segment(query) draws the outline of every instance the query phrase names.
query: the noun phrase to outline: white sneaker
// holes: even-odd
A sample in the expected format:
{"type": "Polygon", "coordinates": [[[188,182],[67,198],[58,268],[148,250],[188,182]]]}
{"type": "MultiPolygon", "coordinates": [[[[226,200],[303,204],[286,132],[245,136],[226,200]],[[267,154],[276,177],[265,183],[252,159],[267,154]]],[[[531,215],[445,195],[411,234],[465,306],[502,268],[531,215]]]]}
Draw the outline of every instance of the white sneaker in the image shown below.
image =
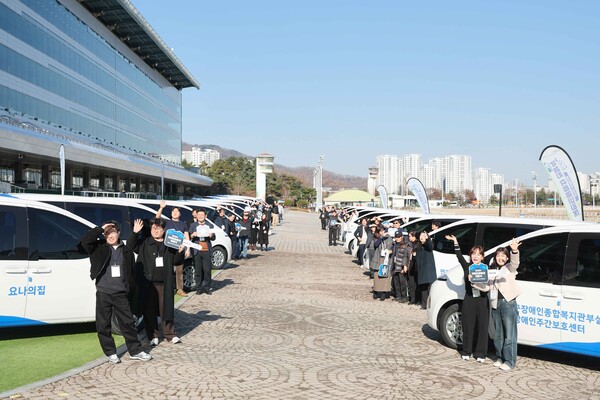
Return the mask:
{"type": "Polygon", "coordinates": [[[134,355],[130,355],[130,359],[136,360],[147,361],[148,361],[152,359],[152,356],[149,354],[143,351],[139,353],[134,355]]]}
{"type": "Polygon", "coordinates": [[[498,360],[494,362],[493,365],[495,367],[499,367],[503,364],[501,360],[498,360]]]}
{"type": "Polygon", "coordinates": [[[508,364],[504,363],[499,367],[499,368],[504,371],[508,371],[512,369],[508,364]]]}
{"type": "Polygon", "coordinates": [[[484,363],[485,362],[485,358],[477,358],[476,361],[480,363],[484,363]]]}
{"type": "Polygon", "coordinates": [[[176,336],[172,338],[170,342],[173,344],[177,344],[182,342],[182,340],[178,337],[176,336]]]}
{"type": "Polygon", "coordinates": [[[468,361],[470,358],[471,357],[467,355],[463,355],[462,357],[461,355],[462,360],[468,361]]]}
{"type": "Polygon", "coordinates": [[[158,338],[154,338],[150,341],[150,345],[154,347],[159,345],[159,340],[158,338]]]}
{"type": "Polygon", "coordinates": [[[117,364],[121,362],[120,358],[115,354],[108,356],[108,360],[112,365],[117,364]]]}

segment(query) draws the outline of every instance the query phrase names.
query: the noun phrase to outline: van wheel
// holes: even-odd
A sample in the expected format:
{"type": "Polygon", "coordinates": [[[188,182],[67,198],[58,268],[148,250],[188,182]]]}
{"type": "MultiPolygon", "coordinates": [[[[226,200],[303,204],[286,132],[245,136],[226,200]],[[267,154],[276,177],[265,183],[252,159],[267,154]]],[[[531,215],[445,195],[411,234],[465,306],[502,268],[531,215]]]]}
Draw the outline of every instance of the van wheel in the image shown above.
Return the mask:
{"type": "Polygon", "coordinates": [[[461,308],[459,304],[452,304],[451,306],[444,310],[439,323],[439,328],[443,341],[449,347],[455,349],[462,344],[462,335],[461,308]]]}
{"type": "Polygon", "coordinates": [[[193,261],[193,257],[185,260],[184,264],[183,275],[183,289],[187,292],[191,292],[196,290],[195,273],[195,269],[193,261]]]}
{"type": "Polygon", "coordinates": [[[225,265],[227,261],[227,252],[223,247],[219,246],[212,248],[211,262],[214,269],[222,269],[225,265]]]}

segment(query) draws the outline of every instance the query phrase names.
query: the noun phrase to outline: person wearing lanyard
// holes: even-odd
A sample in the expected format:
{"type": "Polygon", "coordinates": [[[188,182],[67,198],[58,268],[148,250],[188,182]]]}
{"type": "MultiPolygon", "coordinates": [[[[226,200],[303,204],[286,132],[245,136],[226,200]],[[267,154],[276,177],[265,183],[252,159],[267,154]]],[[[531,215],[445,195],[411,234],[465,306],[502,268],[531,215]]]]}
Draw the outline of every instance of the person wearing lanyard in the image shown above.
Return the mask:
{"type": "Polygon", "coordinates": [[[116,317],[126,342],[131,359],[146,361],[153,359],[151,355],[144,352],[137,335],[129,297],[134,293],[136,284],[133,273],[134,261],[134,253],[120,241],[120,230],[118,224],[114,221],[109,221],[98,227],[93,228],[81,238],[81,244],[90,257],[90,278],[96,281],[96,326],[101,347],[111,364],[121,363],[111,331],[112,316],[116,317]]]}
{"type": "Polygon", "coordinates": [[[516,280],[517,270],[520,261],[519,250],[520,242],[513,238],[510,247],[510,256],[508,249],[503,247],[496,250],[491,267],[497,268],[492,271],[496,274],[490,277],[490,301],[492,308],[491,314],[495,327],[494,345],[496,353],[496,360],[493,365],[504,371],[508,371],[516,367],[517,355],[517,337],[518,307],[516,299],[522,291],[516,280]]]}
{"type": "Polygon", "coordinates": [[[151,228],[151,236],[146,238],[140,237],[139,233],[145,225],[141,219],[135,220],[132,233],[127,240],[127,246],[138,254],[137,264],[141,266],[145,283],[144,320],[144,327],[151,346],[157,346],[159,342],[158,315],[162,322],[162,329],[165,339],[174,344],[181,343],[181,339],[175,334],[174,321],[174,262],[176,254],[183,252],[185,246],[175,249],[165,246],[164,242],[165,226],[165,220],[158,218],[149,220],[151,228]]]}

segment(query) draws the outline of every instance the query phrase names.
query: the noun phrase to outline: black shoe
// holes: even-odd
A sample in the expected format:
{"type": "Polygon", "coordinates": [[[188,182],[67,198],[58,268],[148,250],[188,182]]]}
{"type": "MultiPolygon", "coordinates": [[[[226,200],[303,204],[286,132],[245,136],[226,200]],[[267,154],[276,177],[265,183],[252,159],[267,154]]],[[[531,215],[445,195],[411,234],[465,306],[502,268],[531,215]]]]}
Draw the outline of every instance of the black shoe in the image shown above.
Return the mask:
{"type": "Polygon", "coordinates": [[[208,295],[212,295],[212,293],[210,289],[211,288],[205,288],[204,291],[204,293],[208,295]]]}
{"type": "Polygon", "coordinates": [[[373,299],[377,299],[378,297],[378,296],[377,292],[373,292],[373,299]]]}
{"type": "Polygon", "coordinates": [[[380,298],[380,301],[382,301],[386,300],[387,296],[387,294],[382,294],[380,298]]]}
{"type": "Polygon", "coordinates": [[[204,291],[200,289],[199,289],[197,290],[196,291],[196,295],[200,295],[204,293],[204,291]]]}

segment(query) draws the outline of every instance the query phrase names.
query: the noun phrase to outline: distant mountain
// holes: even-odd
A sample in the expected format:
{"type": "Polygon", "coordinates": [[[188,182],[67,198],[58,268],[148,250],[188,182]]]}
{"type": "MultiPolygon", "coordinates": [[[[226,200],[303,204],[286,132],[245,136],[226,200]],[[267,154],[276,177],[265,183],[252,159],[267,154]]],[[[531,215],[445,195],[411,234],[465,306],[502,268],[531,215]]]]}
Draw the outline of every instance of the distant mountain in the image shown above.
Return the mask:
{"type": "MultiPolygon", "coordinates": [[[[349,189],[354,189],[367,190],[367,179],[363,177],[344,175],[329,171],[323,169],[323,187],[334,190],[349,189]]],[[[313,175],[314,167],[289,167],[275,163],[274,167],[277,172],[283,174],[293,176],[299,179],[305,186],[312,187],[313,183],[313,175]]],[[[223,148],[217,145],[207,144],[194,144],[182,143],[182,150],[187,151],[191,151],[192,146],[204,149],[212,149],[218,151],[223,159],[234,157],[255,158],[235,150],[223,148]]]]}

